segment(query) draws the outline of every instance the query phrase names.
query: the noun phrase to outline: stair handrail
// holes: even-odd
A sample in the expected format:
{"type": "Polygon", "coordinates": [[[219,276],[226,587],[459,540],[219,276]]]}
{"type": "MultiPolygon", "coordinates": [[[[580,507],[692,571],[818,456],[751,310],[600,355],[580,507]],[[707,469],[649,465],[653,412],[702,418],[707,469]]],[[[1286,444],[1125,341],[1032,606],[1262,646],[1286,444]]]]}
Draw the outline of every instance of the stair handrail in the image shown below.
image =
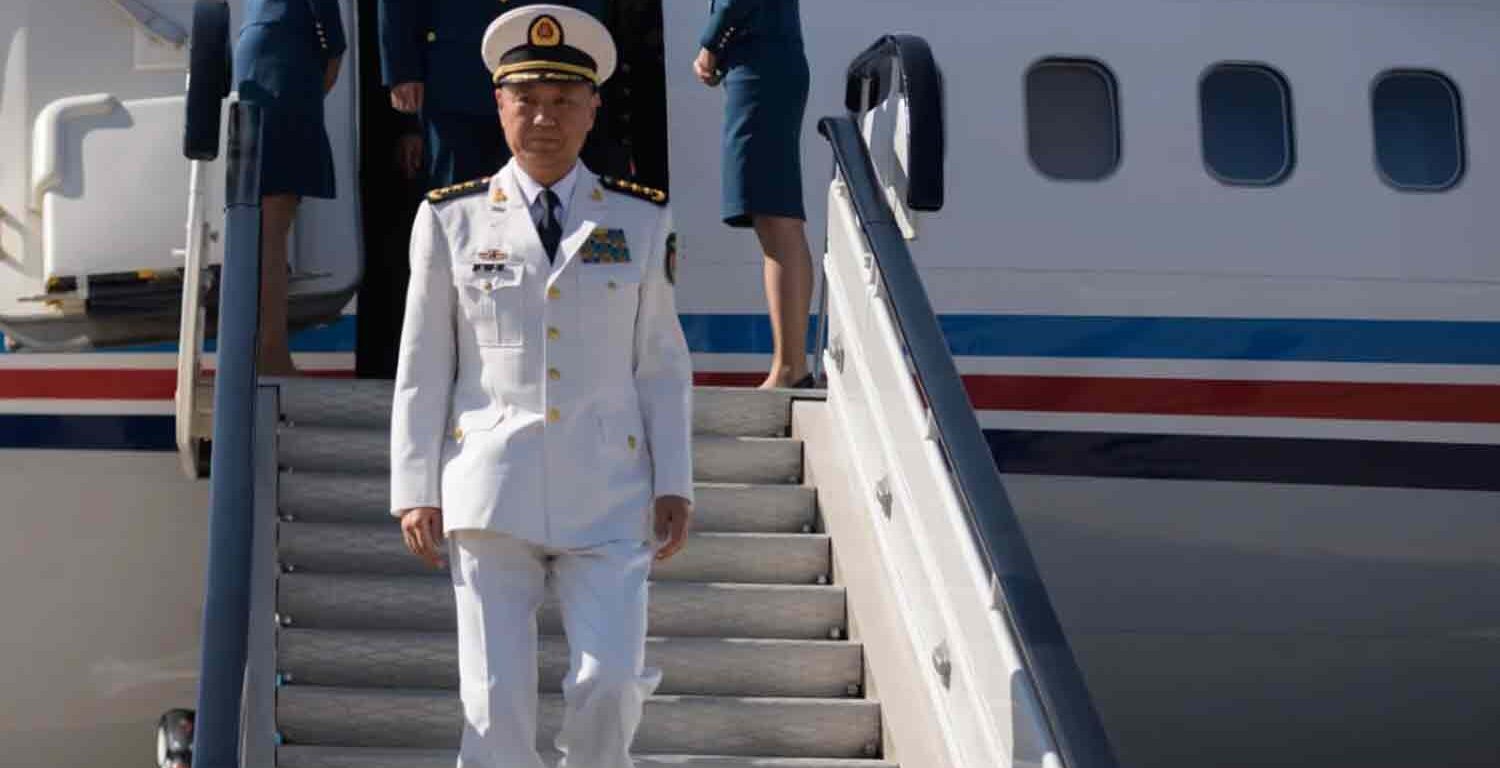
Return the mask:
{"type": "MultiPolygon", "coordinates": [[[[221,269],[210,469],[210,512],[200,662],[192,760],[195,768],[238,768],[240,762],[241,714],[249,641],[255,519],[256,353],[259,312],[260,249],[260,108],[251,102],[231,104],[226,162],[225,252],[221,269]]],[[[194,33],[184,148],[187,156],[198,160],[217,151],[220,107],[229,74],[228,5],[220,0],[198,0],[194,8],[194,33]]]]}
{"type": "Polygon", "coordinates": [[[863,115],[898,89],[906,97],[911,118],[906,155],[911,160],[903,203],[911,210],[933,212],[943,208],[945,184],[944,170],[945,140],[942,79],[930,47],[924,39],[913,35],[887,35],[880,38],[853,60],[846,73],[845,106],[850,114],[863,115]],[[893,64],[896,77],[895,82],[883,75],[893,64]]]}
{"type": "MultiPolygon", "coordinates": [[[[867,146],[854,116],[872,105],[869,95],[881,92],[867,81],[887,64],[895,63],[911,103],[911,136],[942,137],[942,96],[911,91],[942,87],[936,64],[926,43],[910,35],[881,38],[850,67],[847,94],[862,97],[850,102],[854,115],[824,118],[817,126],[832,148],[837,174],[842,177],[880,280],[901,345],[909,357],[917,390],[931,414],[933,437],[949,468],[956,494],[1007,625],[1017,642],[1023,664],[1035,686],[1045,725],[1067,768],[1117,768],[1118,763],[1080,669],[1068,643],[1004,485],[902,231],[885,198],[867,146]]],[[[942,169],[914,164],[909,175],[920,196],[906,203],[942,206],[942,191],[929,186],[942,183],[942,169]]],[[[913,147],[925,163],[941,165],[943,157],[940,143],[935,151],[913,147]]]]}
{"type": "Polygon", "coordinates": [[[221,274],[211,456],[209,543],[202,625],[202,643],[193,758],[195,768],[238,768],[242,696],[248,650],[255,498],[254,478],[256,358],[260,264],[259,138],[261,119],[259,105],[241,101],[231,105],[225,252],[221,274]]]}

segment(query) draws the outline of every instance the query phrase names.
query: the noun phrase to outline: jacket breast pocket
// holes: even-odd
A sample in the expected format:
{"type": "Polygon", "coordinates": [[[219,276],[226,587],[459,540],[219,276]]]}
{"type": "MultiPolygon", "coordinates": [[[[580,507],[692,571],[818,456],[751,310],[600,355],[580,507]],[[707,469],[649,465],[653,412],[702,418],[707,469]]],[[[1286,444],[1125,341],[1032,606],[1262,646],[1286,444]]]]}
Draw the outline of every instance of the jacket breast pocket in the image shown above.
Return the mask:
{"type": "Polygon", "coordinates": [[[459,295],[465,318],[473,329],[477,344],[482,347],[518,347],[523,345],[525,308],[525,276],[523,270],[507,268],[496,271],[489,270],[492,265],[475,265],[459,264],[457,279],[459,295]]]}
{"type": "Polygon", "coordinates": [[[633,332],[639,298],[641,275],[638,267],[629,264],[614,266],[588,266],[581,276],[584,297],[588,306],[603,314],[608,326],[616,331],[633,332]]]}

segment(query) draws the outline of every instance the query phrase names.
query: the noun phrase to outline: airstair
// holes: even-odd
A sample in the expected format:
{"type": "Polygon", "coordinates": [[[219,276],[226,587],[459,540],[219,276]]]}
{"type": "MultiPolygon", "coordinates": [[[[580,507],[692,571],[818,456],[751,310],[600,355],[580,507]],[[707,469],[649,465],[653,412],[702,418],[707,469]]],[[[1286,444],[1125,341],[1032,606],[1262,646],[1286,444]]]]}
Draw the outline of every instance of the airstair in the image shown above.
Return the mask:
{"type": "MultiPolygon", "coordinates": [[[[819,124],[834,156],[817,358],[827,383],[826,392],[698,388],[694,400],[695,529],[684,551],[652,570],[646,662],[663,670],[663,683],[648,701],[633,747],[641,767],[698,766],[705,768],[1117,768],[1113,752],[1009,502],[907,244],[918,237],[924,213],[941,209],[943,184],[942,82],[930,50],[918,37],[885,37],[850,64],[846,91],[849,114],[819,124]]],[[[213,502],[193,764],[199,768],[431,768],[453,765],[462,729],[451,578],[407,553],[388,509],[390,382],[256,379],[254,367],[259,200],[255,187],[257,111],[242,104],[231,113],[230,179],[211,452],[213,502]]],[[[567,651],[555,603],[540,609],[540,752],[555,760],[567,651]]],[[[184,441],[185,467],[196,447],[184,441]]]]}
{"type": "MultiPolygon", "coordinates": [[[[880,704],[866,695],[863,647],[849,636],[845,589],[835,578],[831,539],[820,523],[814,490],[803,483],[803,445],[790,436],[792,393],[708,388],[696,391],[694,453],[698,501],[696,528],[687,548],[652,572],[647,663],[664,669],[663,683],[648,703],[635,745],[641,767],[687,764],[729,768],[883,768],[880,704]]],[[[274,611],[256,610],[257,619],[272,618],[274,663],[252,671],[250,685],[275,689],[270,736],[280,768],[423,768],[452,765],[461,731],[452,590],[447,573],[433,570],[406,551],[388,508],[390,384],[386,382],[296,380],[279,385],[279,419],[274,431],[275,519],[259,529],[274,535],[274,611]]],[[[541,722],[539,749],[550,753],[561,714],[560,682],[568,661],[557,608],[549,602],[540,613],[541,722]]]]}

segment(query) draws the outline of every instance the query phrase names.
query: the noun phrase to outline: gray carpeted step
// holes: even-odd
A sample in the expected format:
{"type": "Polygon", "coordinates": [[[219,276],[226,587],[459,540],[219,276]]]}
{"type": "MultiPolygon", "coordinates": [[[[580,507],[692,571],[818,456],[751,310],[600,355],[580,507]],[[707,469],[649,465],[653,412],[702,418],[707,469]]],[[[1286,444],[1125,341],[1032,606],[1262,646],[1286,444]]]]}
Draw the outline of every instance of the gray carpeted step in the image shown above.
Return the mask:
{"type": "MultiPolygon", "coordinates": [[[[879,755],[880,729],[879,705],[874,700],[663,696],[649,698],[633,745],[638,752],[708,752],[729,755],[775,755],[795,757],[866,757],[879,755]]],[[[457,692],[416,690],[389,691],[289,686],[278,689],[278,730],[286,744],[383,747],[456,748],[463,721],[457,692]]],[[[539,745],[551,744],[560,722],[563,708],[561,695],[540,695],[539,745]]]]}
{"type": "MultiPolygon", "coordinates": [[[[859,694],[862,675],[862,648],[848,641],[705,638],[648,638],[645,663],[663,670],[662,694],[838,698],[859,694]]],[[[293,628],[278,633],[277,669],[298,685],[377,688],[457,689],[456,636],[452,633],[305,630],[293,628]]],[[[543,691],[557,692],[569,665],[566,639],[558,635],[539,639],[540,686],[543,691]]]]}
{"type": "MultiPolygon", "coordinates": [[[[693,528],[698,532],[798,532],[815,524],[815,493],[812,488],[798,485],[768,484],[699,483],[695,487],[696,501],[693,528]]],[[[389,478],[385,475],[346,475],[305,472],[288,472],[280,476],[279,505],[282,514],[305,522],[389,524],[389,478]]]]}
{"type": "MultiPolygon", "coordinates": [[[[322,426],[385,430],[389,428],[393,387],[390,381],[368,380],[335,380],[305,378],[283,382],[280,392],[281,408],[284,420],[299,426],[322,426]]],[[[788,434],[792,398],[822,397],[821,392],[784,390],[764,391],[749,388],[695,387],[694,392],[694,432],[701,434],[776,437],[788,434]]]]}
{"type": "MultiPolygon", "coordinates": [[[[453,768],[457,756],[454,750],[389,749],[303,746],[287,745],[277,750],[277,768],[453,768]]],[[[792,758],[692,755],[656,755],[636,754],[633,760],[637,768],[895,768],[896,764],[880,760],[812,758],[792,758]]],[[[559,755],[555,753],[541,752],[546,765],[554,765],[559,755]]]]}
{"type": "MultiPolygon", "coordinates": [[[[844,631],[846,621],[844,588],[833,585],[755,585],[652,582],[649,606],[649,633],[660,636],[823,639],[844,631]]],[[[319,629],[452,631],[455,625],[452,586],[448,577],[331,575],[298,572],[281,574],[277,590],[278,614],[292,626],[319,629]]],[[[556,601],[550,598],[539,613],[540,631],[545,634],[562,634],[556,601]]]]}
{"type": "MultiPolygon", "coordinates": [[[[654,564],[652,578],[661,581],[731,582],[740,583],[815,583],[831,574],[829,538],[823,534],[699,533],[692,535],[686,547],[670,560],[654,564]]],[[[433,568],[406,550],[399,527],[393,520],[388,525],[297,523],[280,523],[277,546],[280,563],[300,571],[327,573],[400,574],[431,574],[433,568]]]]}
{"type": "Polygon", "coordinates": [[[694,436],[694,479],[703,482],[784,484],[800,484],[802,480],[802,441],[782,438],[694,436]]]}
{"type": "MultiPolygon", "coordinates": [[[[340,427],[282,427],[279,433],[278,462],[281,467],[296,472],[345,473],[359,475],[373,475],[389,473],[389,435],[386,431],[340,427]]],[[[787,438],[696,436],[694,440],[695,479],[708,482],[773,483],[801,483],[801,442],[787,438]]]]}

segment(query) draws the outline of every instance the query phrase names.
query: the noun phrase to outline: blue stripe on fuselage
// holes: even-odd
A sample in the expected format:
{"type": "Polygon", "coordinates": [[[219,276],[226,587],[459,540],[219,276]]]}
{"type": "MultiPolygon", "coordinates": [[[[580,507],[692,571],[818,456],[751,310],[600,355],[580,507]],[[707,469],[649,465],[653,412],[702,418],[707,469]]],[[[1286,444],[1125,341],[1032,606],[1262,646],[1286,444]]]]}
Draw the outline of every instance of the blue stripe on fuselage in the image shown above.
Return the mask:
{"type": "MultiPolygon", "coordinates": [[[[1500,322],[1460,321],[1158,317],[1111,317],[1040,315],[952,314],[940,316],[940,324],[954,355],[980,357],[1108,358],[1380,363],[1395,364],[1500,365],[1500,322]]],[[[694,314],[683,314],[682,323],[691,351],[704,354],[769,354],[773,350],[770,323],[764,314],[694,314]]],[[[355,318],[346,317],[331,325],[301,331],[293,337],[293,350],[300,352],[352,352],[355,347],[355,318]]],[[[177,346],[171,342],[118,348],[117,352],[173,353],[177,346]]]]}
{"type": "MultiPolygon", "coordinates": [[[[955,356],[992,357],[1111,358],[1383,363],[1403,364],[1500,365],[1500,322],[1316,319],[1263,319],[952,314],[940,316],[940,325],[955,356]]],[[[691,349],[696,353],[769,354],[772,349],[769,321],[762,315],[734,314],[693,314],[681,318],[691,349]]]]}

